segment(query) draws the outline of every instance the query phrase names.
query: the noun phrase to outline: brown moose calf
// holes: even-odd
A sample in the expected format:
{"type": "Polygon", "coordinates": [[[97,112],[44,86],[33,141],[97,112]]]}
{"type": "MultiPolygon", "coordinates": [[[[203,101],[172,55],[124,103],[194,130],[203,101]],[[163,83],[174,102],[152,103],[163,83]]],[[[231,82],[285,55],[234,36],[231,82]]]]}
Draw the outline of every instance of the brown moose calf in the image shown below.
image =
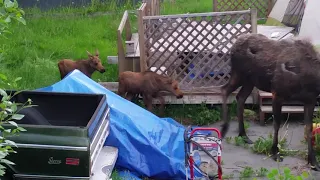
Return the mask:
{"type": "Polygon", "coordinates": [[[76,69],[77,69],[83,73],[90,78],[91,78],[92,75],[96,70],[100,72],[100,73],[104,73],[105,71],[105,69],[102,64],[99,58],[99,53],[97,49],[95,55],[93,55],[89,52],[87,50],[88,58],[87,60],[80,60],[74,61],[70,59],[64,59],[59,61],[58,63],[58,67],[60,72],[61,78],[62,79],[70,72],[76,69]]]}
{"type": "Polygon", "coordinates": [[[132,98],[140,94],[142,95],[144,103],[147,109],[152,113],[152,99],[157,98],[160,102],[160,115],[162,116],[164,113],[164,105],[165,101],[163,97],[160,93],[160,91],[167,91],[173,94],[179,99],[183,97],[183,93],[181,91],[178,86],[178,82],[167,76],[160,75],[152,71],[138,72],[125,71],[125,72],[120,73],[119,78],[118,94],[131,102],[132,98]]]}

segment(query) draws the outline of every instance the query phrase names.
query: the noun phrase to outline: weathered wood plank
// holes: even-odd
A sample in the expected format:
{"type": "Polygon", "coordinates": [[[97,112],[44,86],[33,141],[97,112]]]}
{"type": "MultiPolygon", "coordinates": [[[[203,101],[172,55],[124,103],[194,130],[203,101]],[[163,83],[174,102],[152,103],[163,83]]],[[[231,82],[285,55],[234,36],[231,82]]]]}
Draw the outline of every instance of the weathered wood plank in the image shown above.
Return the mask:
{"type": "MultiPolygon", "coordinates": [[[[212,88],[205,87],[207,88],[194,89],[190,89],[182,90],[185,96],[181,99],[176,99],[176,97],[167,92],[161,92],[167,104],[199,104],[203,103],[210,104],[221,104],[222,100],[221,91],[219,87],[210,87],[212,88]]],[[[118,82],[98,82],[107,89],[116,93],[117,93],[118,86],[118,82]]],[[[232,103],[235,99],[236,94],[237,94],[240,89],[240,88],[236,90],[236,91],[232,93],[227,101],[227,103],[232,103]]],[[[253,93],[248,97],[248,98],[245,103],[247,104],[251,104],[255,103],[255,101],[253,93]]],[[[158,104],[160,102],[156,99],[152,101],[154,104],[158,104]]]]}
{"type": "Polygon", "coordinates": [[[134,33],[133,32],[132,37],[130,41],[134,43],[134,45],[133,49],[134,49],[132,53],[128,52],[126,52],[126,57],[140,57],[140,53],[139,42],[139,35],[138,33],[134,33]]]}
{"type": "MultiPolygon", "coordinates": [[[[199,104],[203,103],[208,104],[222,104],[222,98],[221,94],[203,95],[187,94],[181,99],[177,99],[175,98],[177,97],[168,95],[164,97],[166,104],[199,104]]],[[[227,103],[230,104],[235,100],[236,100],[236,96],[235,94],[231,94],[227,100],[227,103]]],[[[253,99],[251,95],[247,98],[245,104],[253,104],[253,99]]],[[[159,101],[155,99],[153,100],[153,104],[159,104],[159,101]]]]}
{"type": "Polygon", "coordinates": [[[121,34],[122,33],[125,25],[128,18],[128,11],[125,11],[120,23],[118,28],[118,32],[119,30],[121,34]]]}
{"type": "Polygon", "coordinates": [[[107,56],[107,60],[108,64],[118,64],[118,56],[107,56]]]}
{"type": "MultiPolygon", "coordinates": [[[[304,107],[302,106],[282,106],[282,113],[303,113],[304,111],[304,107]]],[[[272,106],[261,106],[260,108],[261,112],[268,113],[272,113],[272,106]]],[[[314,111],[318,111],[319,109],[319,107],[315,107],[314,111]]]]}
{"type": "Polygon", "coordinates": [[[118,82],[100,82],[98,83],[107,89],[114,92],[117,92],[118,88],[118,82]]]}
{"type": "MultiPolygon", "coordinates": [[[[259,90],[259,92],[258,93],[261,98],[272,98],[272,93],[267,92],[259,90]]],[[[320,95],[317,97],[320,98],[320,95]]]]}

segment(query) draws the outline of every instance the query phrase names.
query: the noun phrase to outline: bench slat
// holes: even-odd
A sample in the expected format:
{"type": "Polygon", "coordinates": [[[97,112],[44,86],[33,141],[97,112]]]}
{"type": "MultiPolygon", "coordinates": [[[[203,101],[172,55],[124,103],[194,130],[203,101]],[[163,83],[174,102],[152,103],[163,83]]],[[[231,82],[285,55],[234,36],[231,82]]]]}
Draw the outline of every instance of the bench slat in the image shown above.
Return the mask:
{"type": "MultiPolygon", "coordinates": [[[[282,106],[282,113],[303,113],[304,111],[304,107],[302,106],[282,106]]],[[[261,112],[270,113],[272,113],[272,106],[261,106],[260,108],[261,112]]],[[[319,107],[315,107],[315,111],[318,111],[319,109],[319,107]]]]}

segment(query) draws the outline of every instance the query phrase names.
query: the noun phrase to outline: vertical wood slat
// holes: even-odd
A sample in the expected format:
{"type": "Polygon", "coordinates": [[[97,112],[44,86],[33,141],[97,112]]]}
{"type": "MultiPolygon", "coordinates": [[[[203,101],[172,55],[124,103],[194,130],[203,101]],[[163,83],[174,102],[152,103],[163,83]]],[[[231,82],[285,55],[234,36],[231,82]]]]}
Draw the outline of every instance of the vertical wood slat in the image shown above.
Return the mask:
{"type": "Polygon", "coordinates": [[[145,16],[146,3],[143,3],[139,9],[138,12],[138,28],[139,40],[140,58],[140,71],[143,72],[147,69],[146,66],[146,62],[145,57],[146,53],[145,52],[144,33],[143,16],[145,16]]]}
{"type": "Polygon", "coordinates": [[[213,12],[218,12],[218,4],[217,0],[213,0],[213,12]]]}
{"type": "Polygon", "coordinates": [[[274,4],[275,4],[275,1],[273,0],[269,0],[268,5],[267,14],[269,15],[270,14],[274,4]]]}
{"type": "MultiPolygon", "coordinates": [[[[253,8],[254,9],[250,9],[251,16],[251,20],[252,26],[251,25],[252,31],[251,33],[255,33],[256,35],[257,31],[257,23],[258,19],[257,14],[257,9],[253,8]]],[[[252,92],[253,101],[255,101],[252,103],[257,103],[257,101],[259,98],[258,99],[259,93],[258,87],[257,89],[255,86],[252,92]]]]}
{"type": "Polygon", "coordinates": [[[143,0],[142,2],[146,4],[145,11],[145,16],[153,16],[160,15],[160,1],[162,0],[143,0]]]}
{"type": "Polygon", "coordinates": [[[252,31],[252,33],[257,33],[257,20],[258,22],[257,13],[257,9],[253,8],[254,9],[250,9],[251,17],[251,21],[252,27],[251,25],[252,31]]]}
{"type": "Polygon", "coordinates": [[[125,52],[125,48],[124,48],[122,35],[124,28],[125,30],[126,36],[126,40],[130,40],[132,35],[131,30],[130,22],[128,20],[128,11],[125,11],[120,23],[120,24],[117,30],[117,39],[118,57],[118,72],[119,74],[124,71],[133,69],[132,68],[132,64],[128,61],[126,61],[125,52]]]}

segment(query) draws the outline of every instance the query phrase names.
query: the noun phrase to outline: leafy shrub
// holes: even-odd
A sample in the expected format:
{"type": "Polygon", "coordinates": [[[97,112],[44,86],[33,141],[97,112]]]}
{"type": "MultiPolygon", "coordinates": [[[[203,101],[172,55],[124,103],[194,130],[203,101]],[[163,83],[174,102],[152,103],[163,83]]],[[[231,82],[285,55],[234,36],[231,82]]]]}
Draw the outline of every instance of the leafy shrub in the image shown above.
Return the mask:
{"type": "MultiPolygon", "coordinates": [[[[5,159],[9,153],[16,153],[12,147],[17,145],[14,142],[6,139],[7,136],[18,135],[20,131],[25,131],[25,129],[19,126],[15,121],[20,120],[25,116],[18,113],[18,106],[21,106],[20,110],[21,109],[31,106],[31,100],[29,100],[23,104],[16,103],[11,101],[12,97],[19,93],[18,91],[14,94],[7,94],[4,89],[9,88],[17,88],[17,82],[22,78],[17,78],[13,81],[8,79],[5,75],[0,73],[0,94],[2,97],[0,104],[0,166],[0,176],[4,176],[6,167],[2,164],[14,165],[14,163],[6,159],[5,159]],[[12,125],[13,128],[6,128],[3,126],[7,124],[12,125]]],[[[25,20],[22,16],[24,15],[24,11],[22,9],[18,8],[18,4],[16,0],[13,1],[9,0],[0,0],[0,35],[5,38],[8,38],[4,35],[11,33],[9,26],[11,22],[15,21],[21,23],[25,25],[26,24],[25,20]]],[[[1,56],[5,51],[5,49],[0,49],[1,56]]]]}

